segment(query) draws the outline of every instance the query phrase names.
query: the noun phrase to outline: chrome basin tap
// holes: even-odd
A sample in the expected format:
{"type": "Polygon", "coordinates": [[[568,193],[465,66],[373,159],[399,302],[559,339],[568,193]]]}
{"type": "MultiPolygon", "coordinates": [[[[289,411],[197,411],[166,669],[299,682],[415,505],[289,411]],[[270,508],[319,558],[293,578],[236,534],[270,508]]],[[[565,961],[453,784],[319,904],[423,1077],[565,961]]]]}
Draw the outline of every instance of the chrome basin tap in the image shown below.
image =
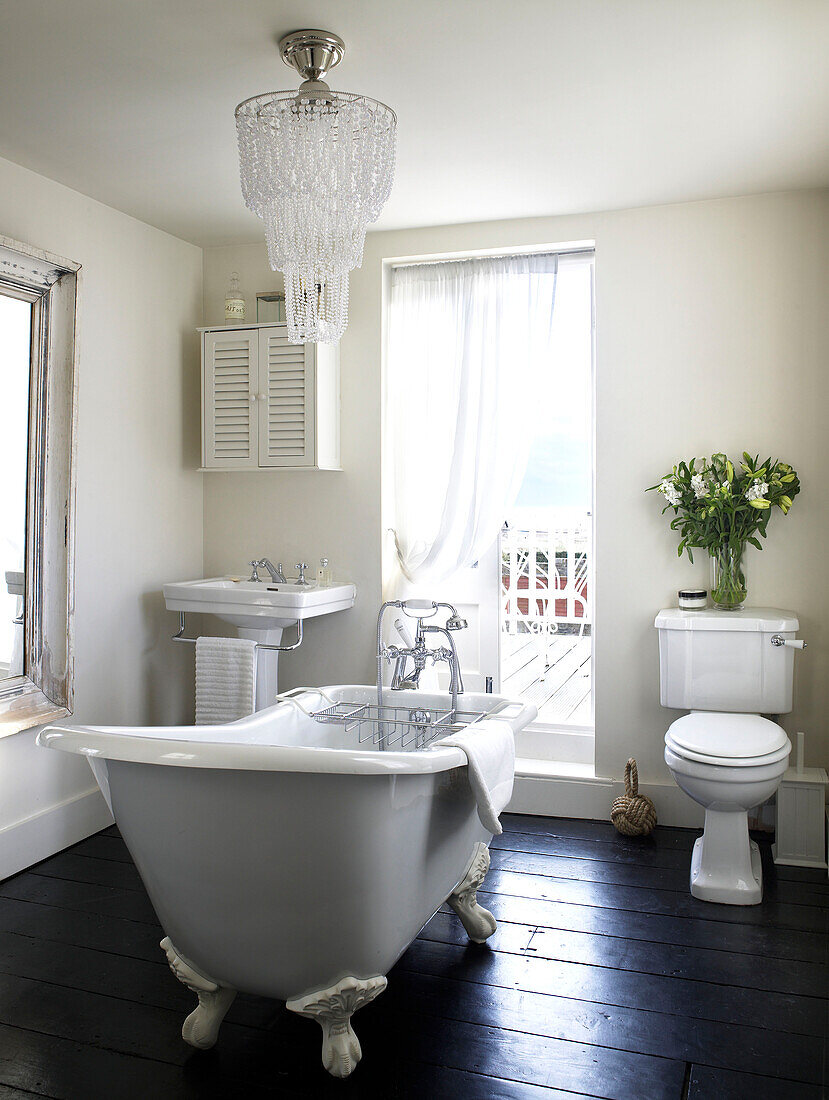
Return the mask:
{"type": "Polygon", "coordinates": [[[258,560],[254,560],[249,563],[252,567],[252,571],[249,580],[252,582],[259,582],[260,578],[258,572],[260,568],[266,569],[270,575],[271,580],[273,584],[280,583],[285,584],[287,582],[282,569],[282,562],[275,568],[268,558],[263,558],[258,560]]]}
{"type": "Polygon", "coordinates": [[[295,566],[298,572],[297,578],[294,583],[300,586],[309,586],[310,582],[305,578],[305,571],[307,570],[308,566],[306,562],[298,562],[295,566]]]}

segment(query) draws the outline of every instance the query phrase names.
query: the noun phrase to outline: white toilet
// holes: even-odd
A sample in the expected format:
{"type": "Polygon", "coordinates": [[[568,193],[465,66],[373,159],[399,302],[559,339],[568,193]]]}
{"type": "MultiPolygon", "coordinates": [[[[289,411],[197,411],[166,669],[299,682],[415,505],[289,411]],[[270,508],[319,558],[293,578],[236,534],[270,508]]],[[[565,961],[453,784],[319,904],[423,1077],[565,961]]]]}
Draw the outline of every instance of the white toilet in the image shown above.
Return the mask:
{"type": "Polygon", "coordinates": [[[680,788],[706,809],[704,833],[694,846],[690,879],[691,893],[702,900],[747,906],[762,901],[762,871],[758,846],[749,839],[747,813],[774,794],[788,765],[791,744],[782,728],[761,714],[780,715],[792,710],[793,650],[805,645],[794,637],[799,625],[794,613],[769,608],[747,608],[733,613],[713,610],[689,611],[673,608],[660,611],[654,623],[659,632],[660,672],[660,699],[663,706],[692,711],[671,724],[665,738],[665,760],[680,788]]]}

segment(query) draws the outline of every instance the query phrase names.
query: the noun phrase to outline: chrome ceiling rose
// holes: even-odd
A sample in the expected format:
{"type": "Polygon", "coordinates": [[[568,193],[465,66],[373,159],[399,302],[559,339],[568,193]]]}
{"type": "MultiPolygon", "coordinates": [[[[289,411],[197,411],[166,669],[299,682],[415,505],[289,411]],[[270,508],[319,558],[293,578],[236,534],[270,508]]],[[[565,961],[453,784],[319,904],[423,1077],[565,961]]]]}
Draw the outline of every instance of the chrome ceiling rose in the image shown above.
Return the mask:
{"type": "Polygon", "coordinates": [[[345,51],[345,45],[342,39],[331,32],[314,29],[307,29],[291,32],[280,39],[278,45],[280,54],[284,62],[295,69],[305,80],[315,82],[322,80],[330,69],[334,68],[341,60],[345,51]]]}

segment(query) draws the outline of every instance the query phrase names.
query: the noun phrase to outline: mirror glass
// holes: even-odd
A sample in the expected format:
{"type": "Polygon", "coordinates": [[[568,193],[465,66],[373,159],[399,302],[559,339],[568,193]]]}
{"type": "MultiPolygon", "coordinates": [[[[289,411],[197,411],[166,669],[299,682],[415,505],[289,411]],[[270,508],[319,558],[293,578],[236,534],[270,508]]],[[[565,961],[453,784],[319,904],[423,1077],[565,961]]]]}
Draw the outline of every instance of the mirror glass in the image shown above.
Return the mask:
{"type": "Polygon", "coordinates": [[[23,620],[25,581],[25,540],[29,413],[31,306],[30,302],[0,294],[0,680],[24,674],[24,631],[23,620]]]}

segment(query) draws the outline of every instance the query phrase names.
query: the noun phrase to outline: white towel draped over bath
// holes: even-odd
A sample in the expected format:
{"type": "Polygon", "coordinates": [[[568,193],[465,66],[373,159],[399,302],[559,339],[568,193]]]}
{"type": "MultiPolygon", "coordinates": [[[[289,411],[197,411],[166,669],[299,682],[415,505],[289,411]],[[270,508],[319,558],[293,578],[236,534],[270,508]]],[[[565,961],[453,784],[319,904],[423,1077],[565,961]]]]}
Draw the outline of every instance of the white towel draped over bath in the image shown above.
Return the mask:
{"type": "Polygon", "coordinates": [[[503,832],[499,816],[509,802],[513,791],[515,760],[515,747],[513,730],[509,723],[495,719],[486,719],[481,723],[436,742],[433,747],[455,746],[463,750],[467,757],[469,782],[477,802],[477,810],[480,821],[488,831],[497,836],[503,832]]]}
{"type": "Polygon", "coordinates": [[[196,724],[221,724],[235,721],[253,713],[255,709],[256,675],[256,643],[249,639],[217,637],[199,637],[196,642],[196,724]]]}

